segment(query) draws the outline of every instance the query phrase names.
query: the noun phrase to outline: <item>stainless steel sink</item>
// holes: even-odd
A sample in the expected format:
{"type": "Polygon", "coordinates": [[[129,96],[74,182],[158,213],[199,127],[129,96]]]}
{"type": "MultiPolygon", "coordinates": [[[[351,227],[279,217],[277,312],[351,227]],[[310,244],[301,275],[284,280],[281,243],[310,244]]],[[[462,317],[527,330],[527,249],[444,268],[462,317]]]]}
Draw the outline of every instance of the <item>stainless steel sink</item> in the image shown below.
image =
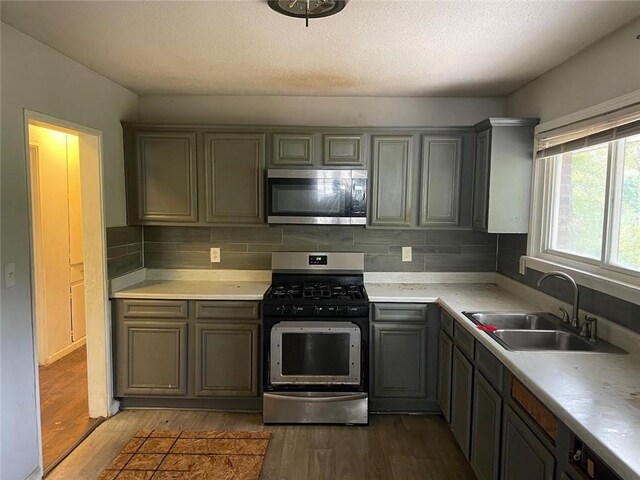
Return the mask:
{"type": "Polygon", "coordinates": [[[543,330],[534,331],[530,330],[498,330],[494,332],[494,336],[512,350],[549,350],[572,351],[597,351],[596,345],[584,340],[580,337],[572,332],[556,330],[551,330],[547,331],[543,330]]]}
{"type": "Polygon", "coordinates": [[[611,353],[628,353],[618,347],[600,339],[595,343],[578,335],[577,330],[571,328],[560,319],[550,313],[542,312],[533,313],[501,312],[463,312],[465,316],[471,320],[480,327],[491,327],[485,330],[486,334],[508,350],[539,351],[561,351],[611,353]]]}
{"type": "Polygon", "coordinates": [[[505,329],[516,330],[555,330],[559,328],[561,321],[549,313],[503,313],[481,312],[466,314],[471,320],[478,324],[486,326],[493,326],[497,330],[505,329]]]}

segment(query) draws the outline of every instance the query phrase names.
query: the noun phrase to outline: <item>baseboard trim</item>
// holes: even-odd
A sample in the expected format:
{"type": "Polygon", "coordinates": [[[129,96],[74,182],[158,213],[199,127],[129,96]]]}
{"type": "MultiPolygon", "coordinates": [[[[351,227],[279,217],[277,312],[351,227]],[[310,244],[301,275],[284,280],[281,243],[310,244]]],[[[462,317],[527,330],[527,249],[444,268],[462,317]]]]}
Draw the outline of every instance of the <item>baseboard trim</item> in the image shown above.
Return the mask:
{"type": "Polygon", "coordinates": [[[24,480],[39,480],[43,478],[42,472],[40,467],[39,466],[24,480]]]}
{"type": "Polygon", "coordinates": [[[57,361],[70,354],[76,350],[86,345],[86,336],[79,340],[70,344],[47,358],[45,364],[40,366],[48,366],[57,361]]]}

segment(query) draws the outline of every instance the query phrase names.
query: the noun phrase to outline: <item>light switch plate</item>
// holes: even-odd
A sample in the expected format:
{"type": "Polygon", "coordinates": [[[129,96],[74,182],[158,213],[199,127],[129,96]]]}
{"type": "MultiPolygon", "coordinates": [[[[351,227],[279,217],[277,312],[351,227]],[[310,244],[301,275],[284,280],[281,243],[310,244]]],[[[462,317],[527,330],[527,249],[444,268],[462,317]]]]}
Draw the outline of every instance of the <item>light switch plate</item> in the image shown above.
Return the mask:
{"type": "Polygon", "coordinates": [[[410,247],[402,247],[402,261],[405,262],[411,262],[412,260],[412,247],[408,246],[410,247]]]}
{"type": "Polygon", "coordinates": [[[215,247],[211,247],[213,248],[210,248],[210,259],[212,263],[219,263],[221,260],[220,252],[220,248],[215,247]]]}
{"type": "Polygon", "coordinates": [[[15,271],[15,263],[4,264],[4,284],[5,288],[10,288],[16,286],[15,271]]]}

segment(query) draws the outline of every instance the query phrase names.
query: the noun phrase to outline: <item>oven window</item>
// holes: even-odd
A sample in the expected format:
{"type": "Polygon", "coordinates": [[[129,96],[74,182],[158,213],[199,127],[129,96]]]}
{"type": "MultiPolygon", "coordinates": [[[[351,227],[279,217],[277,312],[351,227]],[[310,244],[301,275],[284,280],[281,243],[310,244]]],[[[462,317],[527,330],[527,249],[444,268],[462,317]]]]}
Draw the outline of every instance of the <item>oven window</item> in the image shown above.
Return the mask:
{"type": "Polygon", "coordinates": [[[304,179],[270,179],[270,215],[278,215],[301,216],[305,215],[328,216],[348,216],[350,211],[350,180],[304,179]]]}
{"type": "Polygon", "coordinates": [[[282,363],[281,367],[282,375],[289,376],[348,376],[350,372],[350,333],[282,333],[282,363]]]}

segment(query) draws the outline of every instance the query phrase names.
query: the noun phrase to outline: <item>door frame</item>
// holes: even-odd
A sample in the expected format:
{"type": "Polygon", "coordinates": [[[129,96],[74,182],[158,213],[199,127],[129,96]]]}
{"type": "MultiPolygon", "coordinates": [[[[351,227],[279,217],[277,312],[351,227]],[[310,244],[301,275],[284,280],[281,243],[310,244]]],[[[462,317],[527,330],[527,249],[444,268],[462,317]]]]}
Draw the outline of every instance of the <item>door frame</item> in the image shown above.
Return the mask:
{"type": "MultiPolygon", "coordinates": [[[[29,124],[31,123],[78,135],[79,138],[83,238],[85,287],[85,309],[87,358],[88,396],[89,417],[93,418],[110,416],[118,411],[119,403],[113,400],[113,376],[111,352],[111,321],[106,258],[106,235],[104,205],[102,132],[96,129],[34,111],[24,109],[24,134],[26,158],[30,159],[29,124]]],[[[34,174],[30,160],[26,162],[27,168],[28,210],[29,220],[30,280],[31,291],[33,352],[37,417],[38,441],[41,469],[42,467],[42,444],[38,356],[39,343],[36,316],[36,306],[38,287],[36,283],[35,258],[33,219],[34,206],[32,202],[33,195],[31,177],[34,174]]]]}

